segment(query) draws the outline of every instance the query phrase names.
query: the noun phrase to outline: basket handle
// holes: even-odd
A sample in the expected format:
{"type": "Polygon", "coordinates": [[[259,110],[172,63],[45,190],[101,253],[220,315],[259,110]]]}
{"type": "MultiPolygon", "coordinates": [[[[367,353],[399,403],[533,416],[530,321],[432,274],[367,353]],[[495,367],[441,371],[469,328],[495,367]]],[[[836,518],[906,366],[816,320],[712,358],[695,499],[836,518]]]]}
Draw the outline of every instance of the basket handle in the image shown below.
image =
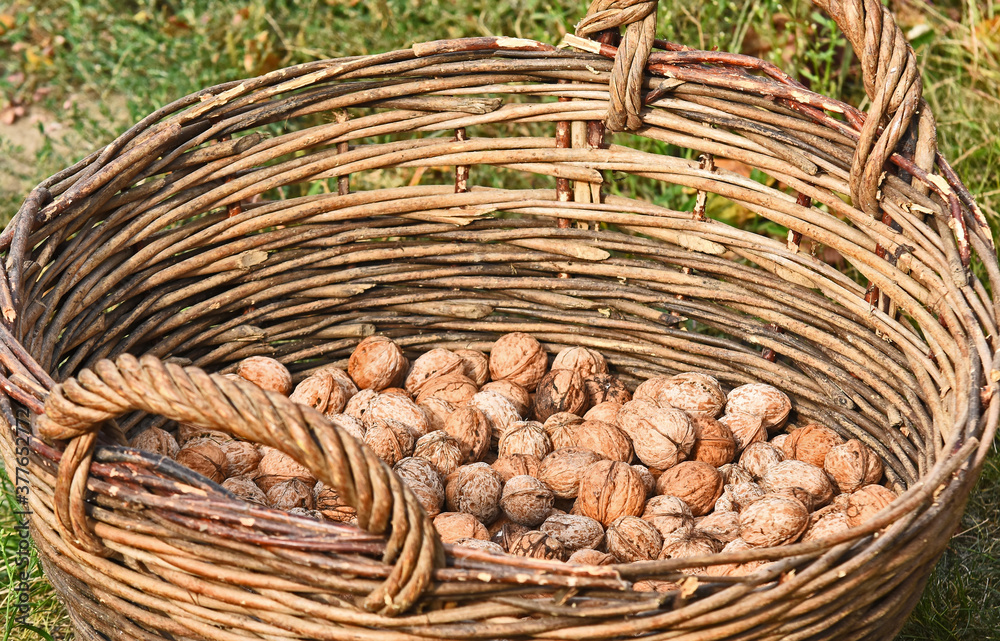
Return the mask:
{"type": "Polygon", "coordinates": [[[432,572],[443,564],[443,550],[438,534],[412,491],[371,451],[315,409],[295,403],[277,393],[265,391],[248,382],[235,381],[218,374],[211,375],[198,368],[165,363],[152,356],[121,355],[113,362],[106,359],[53,387],[46,399],[44,414],[37,416],[36,425],[41,436],[48,439],[71,439],[60,461],[55,492],[57,523],[64,538],[80,548],[99,553],[103,547],[87,526],[84,508],[86,481],[97,434],[102,422],[136,409],[181,422],[188,422],[274,447],[293,457],[326,484],[336,489],[347,503],[357,510],[359,526],[374,534],[388,534],[383,563],[394,564],[387,579],[365,599],[365,608],[388,616],[403,612],[418,600],[431,581],[432,572]]]}
{"type": "MultiPolygon", "coordinates": [[[[851,196],[856,206],[873,216],[881,215],[877,195],[883,167],[910,126],[911,121],[921,104],[921,81],[914,53],[887,8],[878,0],[812,0],[816,5],[830,15],[845,34],[861,61],[864,85],[871,104],[854,153],[850,175],[851,196]]],[[[584,38],[609,29],[627,28],[616,53],[610,80],[610,104],[605,123],[610,131],[635,130],[642,126],[640,112],[643,105],[642,87],[644,70],[652,48],[656,27],[657,0],[593,0],[584,19],[576,26],[576,34],[584,38]]]]}

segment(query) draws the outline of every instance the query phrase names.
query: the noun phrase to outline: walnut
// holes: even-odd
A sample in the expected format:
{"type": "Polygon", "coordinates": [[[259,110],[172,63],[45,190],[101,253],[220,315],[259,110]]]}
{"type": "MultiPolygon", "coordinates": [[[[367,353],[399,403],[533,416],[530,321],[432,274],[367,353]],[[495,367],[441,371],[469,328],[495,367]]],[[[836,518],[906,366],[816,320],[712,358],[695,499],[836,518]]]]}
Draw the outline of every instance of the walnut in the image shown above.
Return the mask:
{"type": "Polygon", "coordinates": [[[753,475],[739,464],[727,464],[718,468],[726,484],[734,484],[742,482],[750,482],[754,481],[753,475]]]}
{"type": "Polygon", "coordinates": [[[398,395],[381,393],[372,400],[362,420],[366,428],[379,421],[393,421],[407,427],[413,436],[414,440],[428,433],[430,429],[425,413],[408,397],[402,397],[398,395]]]}
{"type": "Polygon", "coordinates": [[[308,485],[298,478],[293,478],[273,484],[266,493],[267,503],[272,507],[286,511],[296,507],[300,507],[309,510],[314,509],[313,485],[308,485]]]}
{"type": "Polygon", "coordinates": [[[396,396],[402,399],[411,401],[415,399],[411,394],[401,387],[388,387],[379,391],[379,396],[396,396]]]}
{"type": "Polygon", "coordinates": [[[531,527],[514,522],[507,515],[503,514],[487,528],[490,536],[490,540],[499,545],[505,550],[509,550],[515,541],[522,535],[532,529],[531,527]]]}
{"type": "Polygon", "coordinates": [[[595,374],[584,378],[584,386],[587,398],[587,405],[592,406],[609,401],[624,404],[632,399],[632,395],[621,380],[609,374],[595,374]]]}
{"type": "Polygon", "coordinates": [[[228,433],[199,426],[187,423],[178,423],[176,440],[180,447],[183,447],[195,439],[209,438],[218,444],[228,440],[232,440],[234,438],[228,433]]]}
{"type": "Polygon", "coordinates": [[[443,543],[447,544],[470,538],[488,541],[490,537],[485,526],[470,514],[459,512],[444,512],[434,517],[433,524],[443,543]]]}
{"type": "Polygon", "coordinates": [[[701,415],[691,415],[691,421],[695,436],[695,443],[689,456],[691,460],[706,462],[716,467],[732,462],[736,452],[736,442],[731,429],[713,418],[701,415]]]}
{"type": "Polygon", "coordinates": [[[571,443],[576,446],[591,449],[607,459],[625,462],[631,461],[633,454],[633,446],[631,440],[625,432],[612,424],[599,421],[584,421],[584,422],[570,427],[571,443]]]}
{"type": "Polygon", "coordinates": [[[577,496],[582,471],[590,465],[602,459],[598,453],[588,449],[577,447],[563,447],[555,450],[544,458],[539,465],[538,478],[550,488],[558,498],[571,499],[577,496]]]}
{"type": "Polygon", "coordinates": [[[479,409],[471,405],[466,405],[455,410],[445,423],[444,431],[455,438],[458,442],[465,462],[475,462],[482,459],[490,444],[490,427],[486,414],[479,409]]]}
{"type": "Polygon", "coordinates": [[[832,498],[834,494],[834,486],[823,469],[802,461],[794,460],[786,460],[768,468],[761,480],[761,486],[769,493],[778,491],[787,488],[800,488],[806,491],[812,499],[812,505],[806,505],[810,510],[817,509],[827,504],[832,498]]]}
{"type": "Polygon", "coordinates": [[[648,400],[640,399],[633,399],[623,404],[616,418],[616,424],[628,434],[634,431],[638,431],[643,420],[646,416],[658,410],[657,406],[648,400]]]}
{"type": "Polygon", "coordinates": [[[358,419],[347,414],[336,414],[326,413],[325,416],[329,421],[356,439],[363,442],[366,429],[363,423],[358,419]]]}
{"type": "Polygon", "coordinates": [[[293,478],[297,478],[310,487],[315,486],[316,478],[311,472],[288,455],[274,448],[267,446],[259,446],[262,456],[257,466],[257,470],[253,477],[255,482],[266,494],[272,485],[293,478]]]}
{"type": "Polygon", "coordinates": [[[390,339],[384,336],[372,335],[362,340],[356,347],[348,361],[348,374],[360,389],[373,389],[377,391],[390,387],[402,376],[408,365],[407,360],[398,346],[390,339]]]}
{"type": "Polygon", "coordinates": [[[256,471],[262,456],[256,445],[250,442],[233,439],[217,443],[225,456],[225,461],[223,465],[223,475],[227,478],[251,474],[256,471]]]}
{"type": "Polygon", "coordinates": [[[267,497],[263,491],[257,486],[249,476],[237,476],[226,479],[222,484],[222,487],[231,492],[239,498],[247,502],[262,505],[268,505],[267,497]]]}
{"type": "Polygon", "coordinates": [[[719,512],[738,511],[738,507],[731,492],[731,486],[725,485],[722,496],[717,500],[713,512],[719,512]]]}
{"type": "Polygon", "coordinates": [[[734,511],[717,512],[706,515],[696,523],[696,528],[708,534],[724,545],[739,537],[739,514],[734,511]]]}
{"type": "Polygon", "coordinates": [[[531,396],[529,392],[521,386],[514,382],[509,380],[502,380],[488,382],[480,388],[480,393],[489,392],[494,392],[507,399],[513,406],[519,418],[528,415],[528,411],[531,406],[531,396]]]}
{"type": "Polygon", "coordinates": [[[740,514],[740,538],[755,547],[768,547],[795,543],[808,526],[809,514],[807,507],[800,502],[790,498],[770,496],[766,496],[744,508],[740,514]]]}
{"type": "Polygon", "coordinates": [[[539,526],[539,530],[560,541],[569,552],[574,552],[581,549],[598,547],[604,539],[605,531],[601,524],[594,519],[582,515],[561,514],[557,515],[551,515],[539,526]]]}
{"type": "Polygon", "coordinates": [[[326,412],[332,396],[335,390],[342,391],[330,372],[320,370],[299,383],[289,397],[291,401],[314,408],[320,412],[326,412]]]}
{"type": "Polygon", "coordinates": [[[604,356],[594,350],[585,347],[573,346],[561,350],[554,358],[551,369],[569,369],[577,371],[582,379],[591,375],[608,374],[608,366],[604,356]]]}
{"type": "Polygon", "coordinates": [[[593,565],[598,566],[615,564],[618,561],[612,555],[592,549],[586,548],[582,548],[572,553],[566,563],[585,565],[593,565]]]}
{"type": "Polygon", "coordinates": [[[162,455],[171,458],[175,458],[180,450],[180,446],[174,436],[169,432],[158,427],[148,427],[139,433],[130,440],[131,447],[143,451],[162,455]]]}
{"type": "Polygon", "coordinates": [[[686,459],[693,448],[695,440],[695,432],[688,414],[680,410],[669,408],[658,408],[647,413],[628,431],[637,457],[646,465],[662,469],[667,469],[686,459]]]}
{"type": "Polygon", "coordinates": [[[568,412],[561,412],[552,415],[544,422],[543,427],[549,435],[555,449],[574,446],[577,444],[573,442],[573,428],[577,425],[583,423],[583,419],[579,416],[568,412]]]}
{"type": "Polygon", "coordinates": [[[818,425],[810,424],[796,430],[790,434],[783,444],[783,451],[786,458],[801,460],[822,468],[827,454],[834,447],[844,443],[844,439],[831,429],[818,425]]]}
{"type": "Polygon", "coordinates": [[[594,463],[583,470],[576,504],[583,515],[596,519],[606,526],[621,516],[639,516],[643,512],[645,505],[645,488],[638,473],[625,462],[606,460],[594,463]]]}
{"type": "Polygon", "coordinates": [[[471,400],[478,390],[474,382],[461,374],[453,373],[448,375],[434,378],[427,381],[415,401],[419,404],[430,398],[440,398],[457,407],[463,406],[471,400]]]}
{"type": "Polygon", "coordinates": [[[318,481],[313,489],[315,508],[327,519],[336,522],[357,524],[357,516],[355,508],[343,501],[339,494],[335,489],[318,481]]]}
{"type": "Polygon", "coordinates": [[[519,475],[512,478],[504,484],[500,504],[503,511],[513,522],[528,526],[536,526],[542,523],[548,515],[552,507],[554,498],[553,493],[538,479],[528,475],[519,475]]]}
{"type": "Polygon", "coordinates": [[[741,512],[746,508],[762,498],[767,494],[763,488],[757,483],[752,481],[725,485],[725,491],[732,501],[732,506],[731,511],[741,512]]]}
{"type": "Polygon", "coordinates": [[[464,457],[459,440],[443,431],[435,431],[427,434],[416,441],[414,449],[413,456],[428,460],[435,468],[442,477],[446,477],[454,471],[462,464],[464,457]]]}
{"type": "Polygon", "coordinates": [[[427,460],[415,457],[408,457],[400,460],[393,466],[393,470],[400,479],[409,486],[429,517],[434,517],[440,513],[444,502],[444,485],[436,468],[427,460]]]}
{"type": "Polygon", "coordinates": [[[641,517],[652,524],[664,537],[678,530],[691,529],[695,523],[690,507],[681,499],[675,496],[661,495],[652,497],[647,502],[641,517]]]}
{"type": "Polygon", "coordinates": [[[404,383],[404,389],[412,395],[417,395],[429,380],[436,377],[449,375],[453,373],[464,374],[464,363],[463,359],[450,350],[439,348],[434,348],[418,357],[413,363],[404,383]]]}
{"type": "Polygon", "coordinates": [[[781,391],[770,385],[759,383],[752,383],[735,388],[728,395],[725,409],[727,414],[737,411],[746,412],[760,417],[764,428],[768,430],[775,430],[783,425],[791,410],[791,403],[789,397],[781,391]]]}
{"type": "Polygon", "coordinates": [[[514,555],[549,560],[564,560],[567,556],[567,552],[563,546],[557,539],[537,530],[531,530],[520,537],[510,546],[509,553],[514,555]]]}
{"type": "Polygon", "coordinates": [[[748,471],[756,479],[762,478],[767,470],[771,467],[785,460],[785,454],[780,450],[766,442],[755,442],[747,446],[743,451],[739,459],[739,465],[748,471]]]}
{"type": "Polygon", "coordinates": [[[522,332],[513,332],[500,337],[493,345],[489,358],[489,367],[490,375],[493,380],[509,379],[525,388],[528,392],[533,392],[547,370],[547,355],[539,342],[534,337],[522,332]]]}
{"type": "Polygon", "coordinates": [[[469,405],[478,408],[486,415],[490,428],[490,438],[497,442],[502,434],[514,424],[522,420],[514,403],[497,391],[485,390],[477,393],[470,399],[469,405]]]}
{"type": "Polygon", "coordinates": [[[490,465],[501,477],[505,483],[513,477],[524,475],[528,475],[539,479],[540,459],[532,454],[512,454],[512,455],[500,457],[490,465]]]}
{"type": "Polygon", "coordinates": [[[498,456],[502,457],[517,454],[528,454],[536,457],[540,460],[549,454],[553,448],[552,442],[541,423],[530,421],[522,421],[512,424],[500,437],[498,447],[498,456]]]}
{"type": "Polygon", "coordinates": [[[583,416],[583,420],[598,420],[609,423],[615,424],[617,419],[617,415],[622,406],[621,404],[613,401],[605,401],[590,408],[583,416]]]}
{"type": "Polygon", "coordinates": [[[614,556],[620,563],[629,563],[637,561],[654,560],[659,553],[663,542],[662,536],[652,524],[640,518],[633,516],[624,516],[617,519],[609,525],[605,533],[605,545],[608,552],[614,556]]]}
{"type": "Polygon", "coordinates": [[[475,382],[480,388],[489,381],[489,376],[488,357],[483,353],[479,351],[468,349],[458,349],[453,352],[462,359],[462,366],[464,375],[475,382]]]}
{"type": "Polygon", "coordinates": [[[858,527],[873,517],[897,498],[896,494],[887,488],[874,484],[865,486],[850,494],[847,506],[845,510],[851,527],[858,527]]]}
{"type": "MultiPolygon", "coordinates": [[[[344,369],[330,365],[332,366],[326,366],[317,371],[324,371],[330,374],[340,386],[340,391],[343,395],[345,405],[359,390],[357,386],[344,369]]],[[[326,411],[338,413],[343,411],[344,404],[337,408],[335,406],[336,404],[333,398],[326,411]]],[[[338,394],[336,390],[332,394],[334,395],[338,394]]]]}
{"type": "Polygon", "coordinates": [[[405,425],[390,419],[378,419],[367,423],[364,443],[375,452],[375,454],[387,464],[391,466],[400,460],[413,454],[416,440],[412,431],[405,425]]]}
{"type": "MultiPolygon", "coordinates": [[[[674,559],[685,559],[695,557],[699,557],[716,554],[721,546],[717,540],[708,534],[697,529],[677,530],[664,538],[663,545],[657,558],[661,560],[674,559]]],[[[707,566],[693,566],[679,569],[683,574],[694,575],[705,574],[707,566]]]]}
{"type": "MultiPolygon", "coordinates": [[[[707,568],[706,574],[710,576],[743,576],[751,574],[757,571],[771,562],[762,560],[743,563],[714,565],[707,568]]],[[[721,551],[722,554],[733,552],[739,552],[754,549],[754,546],[752,546],[742,539],[736,538],[725,545],[721,551]]]]}
{"type": "Polygon", "coordinates": [[[467,512],[486,524],[490,523],[500,515],[500,502],[503,480],[488,464],[479,462],[461,466],[446,478],[446,504],[449,510],[467,512]]]}
{"type": "Polygon", "coordinates": [[[657,481],[657,492],[661,495],[675,496],[685,501],[690,508],[693,516],[702,516],[712,511],[716,501],[723,493],[723,481],[722,476],[717,469],[706,463],[687,460],[665,471],[657,481]]]}
{"type": "Polygon", "coordinates": [[[788,433],[780,433],[770,438],[768,442],[775,447],[784,451],[784,443],[786,442],[789,435],[788,433]]]}
{"type": "Polygon", "coordinates": [[[639,384],[633,394],[633,399],[638,400],[642,400],[658,406],[657,398],[660,388],[667,384],[670,378],[667,376],[657,376],[646,380],[639,384]]]}
{"type": "Polygon", "coordinates": [[[856,439],[850,439],[846,443],[832,447],[826,455],[823,467],[842,493],[853,493],[865,485],[875,484],[881,479],[883,472],[882,462],[874,452],[860,441],[856,439]]]}
{"type": "Polygon", "coordinates": [[[216,483],[221,483],[225,478],[223,471],[226,460],[225,454],[218,444],[210,439],[203,438],[190,441],[178,450],[175,460],[180,464],[216,483]]]}
{"type": "Polygon", "coordinates": [[[292,378],[290,373],[284,365],[273,358],[262,356],[252,356],[240,361],[235,374],[265,390],[273,391],[286,396],[292,392],[292,378]]]}
{"type": "Polygon", "coordinates": [[[851,528],[850,520],[846,512],[836,509],[825,513],[820,517],[814,520],[810,519],[810,525],[803,535],[802,540],[804,542],[827,539],[847,531],[851,528]]]}
{"type": "Polygon", "coordinates": [[[736,453],[740,452],[753,442],[765,442],[767,438],[767,431],[764,427],[760,416],[737,410],[733,410],[720,417],[718,421],[731,430],[735,441],[736,453]]]}
{"type": "Polygon", "coordinates": [[[483,551],[494,554],[504,554],[505,552],[504,548],[492,541],[488,541],[475,538],[463,538],[454,542],[453,544],[459,546],[483,551]]]}
{"type": "Polygon", "coordinates": [[[534,404],[534,415],[537,421],[543,421],[553,414],[560,412],[568,412],[576,414],[582,414],[586,407],[586,395],[582,378],[577,371],[569,369],[553,369],[544,376],[539,382],[535,393],[534,404]]]}
{"type": "Polygon", "coordinates": [[[633,464],[631,467],[639,474],[642,479],[646,492],[647,497],[648,497],[654,494],[656,490],[657,477],[653,476],[648,467],[638,464],[633,464]]]}
{"type": "Polygon", "coordinates": [[[372,403],[379,394],[374,389],[364,389],[350,398],[346,404],[343,413],[359,420],[363,420],[372,403]]]}
{"type": "Polygon", "coordinates": [[[445,423],[454,411],[456,407],[444,399],[437,397],[433,397],[424,400],[416,405],[423,411],[428,425],[428,432],[434,431],[444,430],[445,423]]]}
{"type": "Polygon", "coordinates": [[[686,372],[671,377],[665,382],[657,387],[655,399],[656,404],[661,407],[671,407],[682,410],[692,415],[700,415],[710,417],[718,416],[726,402],[726,397],[716,379],[710,376],[695,372],[686,372]]]}

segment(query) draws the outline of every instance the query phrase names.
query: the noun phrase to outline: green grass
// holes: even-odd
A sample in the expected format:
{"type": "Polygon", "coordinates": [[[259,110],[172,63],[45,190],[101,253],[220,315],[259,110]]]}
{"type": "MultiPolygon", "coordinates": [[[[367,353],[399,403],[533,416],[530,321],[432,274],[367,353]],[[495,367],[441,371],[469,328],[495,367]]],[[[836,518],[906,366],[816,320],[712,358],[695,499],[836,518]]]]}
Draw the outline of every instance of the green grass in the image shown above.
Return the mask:
{"type": "MultiPolygon", "coordinates": [[[[379,52],[434,39],[501,33],[556,43],[583,14],[585,0],[467,0],[461,3],[439,0],[244,0],[235,3],[200,0],[46,0],[39,2],[18,0],[0,4],[0,121],[6,109],[26,109],[16,129],[0,129],[0,226],[10,218],[31,186],[113,138],[130,123],[171,100],[210,85],[314,59],[379,52]]],[[[892,3],[918,54],[924,74],[924,94],[939,120],[939,143],[999,230],[1000,170],[1000,5],[994,0],[939,0],[931,7],[918,0],[892,3]]],[[[834,25],[804,0],[742,0],[689,3],[665,0],[660,3],[659,35],[702,48],[743,52],[769,59],[816,90],[864,106],[864,90],[858,83],[858,63],[834,25]]],[[[1000,456],[993,453],[959,529],[901,637],[908,640],[1000,639],[1000,513],[1000,456]]],[[[67,619],[31,556],[32,624],[56,638],[66,638],[67,619]]],[[[5,585],[0,585],[0,612],[9,613],[12,595],[11,550],[17,545],[8,485],[0,509],[0,539],[6,563],[5,585]]],[[[1,640],[51,638],[13,626],[8,615],[1,640]]],[[[717,202],[719,216],[765,229],[762,222],[717,202]]],[[[668,189],[646,196],[668,201],[692,196],[668,189]]],[[[636,185],[622,183],[620,190],[636,189],[636,185]]]]}

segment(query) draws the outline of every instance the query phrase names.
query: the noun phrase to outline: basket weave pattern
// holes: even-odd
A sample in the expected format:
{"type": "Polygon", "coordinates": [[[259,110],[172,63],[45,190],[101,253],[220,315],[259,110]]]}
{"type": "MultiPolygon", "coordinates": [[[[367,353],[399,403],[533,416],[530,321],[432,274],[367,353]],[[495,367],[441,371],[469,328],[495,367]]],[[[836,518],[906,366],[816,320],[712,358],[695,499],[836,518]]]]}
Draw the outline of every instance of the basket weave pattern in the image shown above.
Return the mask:
{"type": "Polygon", "coordinates": [[[898,631],[956,526],[998,425],[1000,269],[986,220],[937,147],[912,50],[881,3],[822,0],[859,54],[872,109],[866,114],[833,98],[817,95],[766,62],[734,54],[698,51],[656,40],[656,2],[595,0],[568,49],[506,37],[437,41],[383,54],[310,63],[202,90],[152,113],[111,144],[39,185],[0,237],[7,265],[0,273],[0,414],[9,425],[0,443],[7,469],[13,469],[15,434],[30,444],[32,532],[48,576],[65,599],[80,639],[255,639],[596,638],[757,639],[886,639],[898,631]],[[801,421],[817,421],[876,449],[900,498],[872,520],[834,539],[713,556],[600,567],[576,566],[444,546],[414,496],[374,454],[316,411],[221,375],[250,354],[274,355],[300,380],[325,363],[343,361],[361,338],[375,331],[390,336],[413,356],[434,347],[483,349],[510,330],[532,332],[550,351],[578,344],[600,350],[626,382],[696,368],[731,386],[762,380],[789,392],[801,421]],[[125,447],[130,430],[171,421],[194,423],[282,449],[357,508],[358,526],[316,521],[249,504],[170,460],[125,447]],[[705,217],[707,195],[718,194],[789,230],[785,243],[705,217]],[[697,195],[693,211],[675,210],[628,192],[624,176],[687,188],[697,195]],[[448,167],[448,181],[352,192],[352,177],[414,168],[430,177],[448,167]],[[687,577],[686,568],[757,560],[776,561],[748,577],[687,577]],[[716,157],[739,161],[776,179],[767,185],[715,165],[716,157]],[[641,137],[696,151],[697,159],[642,151],[641,137]],[[487,165],[531,188],[476,186],[487,165]],[[662,594],[630,590],[639,579],[681,581],[681,590],[662,594]],[[866,285],[809,251],[831,249],[866,285]],[[273,201],[260,196],[305,184],[321,189],[273,201]],[[261,128],[287,121],[311,124],[266,137],[261,128]]]}

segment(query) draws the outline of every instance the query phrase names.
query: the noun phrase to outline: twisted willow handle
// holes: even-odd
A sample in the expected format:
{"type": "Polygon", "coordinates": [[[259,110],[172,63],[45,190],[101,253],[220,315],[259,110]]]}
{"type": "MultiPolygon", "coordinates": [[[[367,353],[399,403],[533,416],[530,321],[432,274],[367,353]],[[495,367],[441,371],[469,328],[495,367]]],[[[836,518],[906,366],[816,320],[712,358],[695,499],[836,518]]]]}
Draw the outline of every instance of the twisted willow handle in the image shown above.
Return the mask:
{"type": "MultiPolygon", "coordinates": [[[[877,195],[883,167],[906,132],[921,103],[921,83],[914,53],[888,10],[877,0],[813,0],[815,4],[830,15],[846,35],[861,61],[864,85],[872,104],[860,133],[860,138],[853,157],[850,175],[851,196],[857,206],[873,216],[879,214],[877,195]]],[[[609,29],[626,28],[616,55],[610,81],[610,105],[605,124],[611,131],[634,130],[642,126],[641,118],[643,73],[652,48],[656,27],[657,0],[593,0],[584,19],[577,25],[576,34],[584,38],[609,29]]],[[[919,135],[928,137],[926,144],[933,145],[933,131],[922,129],[919,135]]]]}
{"type": "Polygon", "coordinates": [[[429,586],[434,569],[444,564],[440,539],[412,491],[370,450],[317,411],[246,383],[207,373],[195,367],[179,367],[146,354],[139,359],[124,354],[113,362],[106,359],[53,387],[45,402],[45,413],[35,419],[40,435],[48,439],[71,439],[60,462],[57,478],[57,521],[65,539],[93,553],[101,553],[103,547],[87,526],[84,504],[87,474],[100,423],[135,409],[221,431],[280,449],[308,468],[317,478],[337,490],[346,502],[356,509],[359,526],[374,534],[389,534],[383,561],[394,565],[386,581],[366,599],[365,608],[390,616],[407,610],[429,586]]]}

